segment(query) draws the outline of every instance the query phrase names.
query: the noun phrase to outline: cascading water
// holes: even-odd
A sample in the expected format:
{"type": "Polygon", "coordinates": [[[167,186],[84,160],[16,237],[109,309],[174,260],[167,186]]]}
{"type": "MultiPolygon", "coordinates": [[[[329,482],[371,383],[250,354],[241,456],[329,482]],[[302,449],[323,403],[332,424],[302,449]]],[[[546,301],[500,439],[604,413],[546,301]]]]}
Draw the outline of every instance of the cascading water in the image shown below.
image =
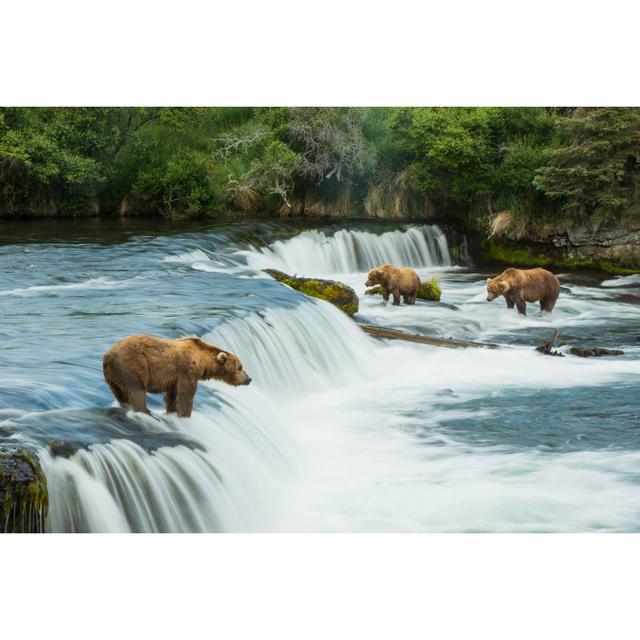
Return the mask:
{"type": "Polygon", "coordinates": [[[90,243],[0,247],[0,261],[10,276],[0,289],[14,304],[3,309],[0,400],[0,443],[37,446],[49,490],[48,531],[640,531],[640,449],[636,443],[640,354],[635,332],[640,291],[635,277],[598,280],[587,274],[560,274],[565,291],[551,317],[531,309],[526,319],[485,298],[486,273],[452,266],[445,238],[436,227],[411,227],[377,234],[358,230],[310,231],[249,248],[230,231],[132,240],[101,246],[90,243]],[[158,398],[149,397],[156,419],[115,408],[100,371],[101,353],[118,338],[138,331],[171,337],[194,335],[238,353],[254,381],[249,387],[231,388],[214,381],[200,383],[193,416],[187,420],[165,415],[158,398]],[[374,340],[363,333],[351,319],[326,302],[312,300],[260,274],[264,266],[309,276],[338,275],[361,295],[359,319],[418,332],[496,342],[506,347],[499,350],[454,350],[374,340]],[[444,292],[443,303],[393,307],[363,293],[367,269],[386,261],[415,267],[424,279],[437,272],[444,292]],[[575,343],[622,347],[626,356],[615,359],[548,358],[535,353],[530,345],[545,340],[556,326],[575,343]],[[78,276],[59,275],[52,254],[75,266],[78,276]],[[53,441],[68,443],[71,451],[63,455],[53,441]]]}
{"type": "Polygon", "coordinates": [[[321,231],[306,231],[292,239],[274,242],[271,246],[250,249],[244,253],[250,266],[257,269],[272,268],[299,275],[309,273],[317,275],[337,274],[367,271],[376,266],[389,262],[394,264],[415,267],[448,266],[452,264],[446,238],[437,225],[410,227],[404,231],[398,230],[385,232],[379,235],[363,231],[342,229],[329,236],[321,231]]]}
{"type": "Polygon", "coordinates": [[[156,420],[133,414],[128,417],[143,429],[179,431],[188,436],[198,447],[163,447],[151,452],[128,440],[116,440],[78,451],[71,459],[53,458],[46,451],[41,455],[50,493],[49,529],[53,531],[235,531],[259,530],[268,523],[277,484],[286,481],[296,460],[285,455],[292,444],[279,422],[276,397],[289,398],[365,375],[372,356],[367,338],[345,315],[327,303],[303,300],[293,309],[270,309],[222,324],[202,337],[237,353],[256,382],[241,392],[220,387],[219,383],[200,383],[200,395],[215,390],[215,401],[207,403],[189,420],[166,416],[156,420]]]}

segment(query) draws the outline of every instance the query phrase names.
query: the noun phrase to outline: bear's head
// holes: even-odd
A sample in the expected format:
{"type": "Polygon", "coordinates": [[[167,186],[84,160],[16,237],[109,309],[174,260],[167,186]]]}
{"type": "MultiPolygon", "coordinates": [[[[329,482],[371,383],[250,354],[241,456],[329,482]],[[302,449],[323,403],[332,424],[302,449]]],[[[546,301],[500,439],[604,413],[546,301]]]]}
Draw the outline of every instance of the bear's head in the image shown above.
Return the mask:
{"type": "Polygon", "coordinates": [[[247,385],[251,383],[251,379],[244,369],[241,361],[236,355],[230,352],[220,351],[215,358],[217,367],[211,377],[215,378],[233,386],[247,385]]]}
{"type": "Polygon", "coordinates": [[[509,288],[509,284],[504,281],[500,281],[494,278],[495,279],[487,278],[487,301],[492,301],[501,295],[503,295],[508,292],[509,288]]]}
{"type": "Polygon", "coordinates": [[[390,267],[392,265],[384,265],[371,270],[368,274],[368,278],[364,286],[370,287],[376,285],[385,284],[387,280],[387,267],[390,267]]]}

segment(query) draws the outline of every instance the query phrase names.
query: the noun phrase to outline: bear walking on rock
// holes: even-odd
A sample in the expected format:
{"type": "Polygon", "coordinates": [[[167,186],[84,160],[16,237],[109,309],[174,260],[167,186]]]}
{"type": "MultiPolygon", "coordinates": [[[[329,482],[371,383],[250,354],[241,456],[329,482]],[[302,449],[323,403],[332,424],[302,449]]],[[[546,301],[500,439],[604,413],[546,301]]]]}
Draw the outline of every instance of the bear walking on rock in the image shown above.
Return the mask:
{"type": "Polygon", "coordinates": [[[541,311],[552,312],[560,292],[560,284],[558,278],[550,272],[541,268],[537,268],[525,270],[513,268],[507,268],[503,273],[496,277],[487,279],[487,300],[491,301],[501,295],[505,298],[507,306],[510,309],[516,306],[520,314],[526,315],[526,302],[539,302],[541,311]]]}
{"type": "Polygon", "coordinates": [[[385,264],[370,271],[365,286],[369,287],[376,285],[380,285],[384,301],[388,301],[390,293],[393,295],[393,305],[400,305],[400,296],[403,296],[405,304],[415,304],[416,299],[421,283],[419,278],[415,270],[408,268],[398,268],[390,264],[385,264]]]}
{"type": "Polygon", "coordinates": [[[163,393],[167,413],[176,412],[181,417],[190,417],[198,380],[220,380],[234,386],[247,385],[252,381],[244,370],[240,359],[234,354],[220,349],[197,338],[165,339],[159,337],[143,335],[135,335],[120,340],[105,353],[103,360],[103,369],[105,380],[121,406],[129,406],[135,411],[152,415],[146,404],[146,393],[163,393]]]}

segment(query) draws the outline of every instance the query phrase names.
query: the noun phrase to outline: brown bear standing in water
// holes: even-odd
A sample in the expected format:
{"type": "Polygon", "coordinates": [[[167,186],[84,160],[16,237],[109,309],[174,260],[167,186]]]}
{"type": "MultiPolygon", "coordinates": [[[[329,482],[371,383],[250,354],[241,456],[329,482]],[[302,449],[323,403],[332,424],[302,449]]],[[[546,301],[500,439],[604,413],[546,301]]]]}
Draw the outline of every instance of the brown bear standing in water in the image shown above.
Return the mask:
{"type": "Polygon", "coordinates": [[[516,306],[520,314],[526,315],[526,302],[535,302],[539,300],[541,311],[552,312],[560,292],[560,284],[557,277],[545,269],[539,268],[524,270],[513,268],[509,268],[497,277],[487,279],[487,300],[491,301],[501,295],[505,298],[508,309],[516,306]]]}
{"type": "Polygon", "coordinates": [[[421,285],[420,279],[415,271],[409,268],[397,268],[389,263],[371,270],[368,274],[368,281],[364,284],[368,287],[376,285],[380,285],[384,301],[388,301],[390,293],[393,295],[393,305],[400,305],[400,296],[403,296],[405,304],[415,304],[418,291],[421,285]]]}
{"type": "Polygon", "coordinates": [[[120,340],[105,353],[103,360],[103,370],[105,379],[121,406],[129,406],[135,411],[151,415],[146,405],[146,393],[164,393],[165,411],[176,412],[181,417],[190,417],[198,380],[220,380],[233,386],[248,385],[251,381],[238,357],[232,353],[224,351],[197,338],[167,339],[144,335],[135,335],[120,340]]]}

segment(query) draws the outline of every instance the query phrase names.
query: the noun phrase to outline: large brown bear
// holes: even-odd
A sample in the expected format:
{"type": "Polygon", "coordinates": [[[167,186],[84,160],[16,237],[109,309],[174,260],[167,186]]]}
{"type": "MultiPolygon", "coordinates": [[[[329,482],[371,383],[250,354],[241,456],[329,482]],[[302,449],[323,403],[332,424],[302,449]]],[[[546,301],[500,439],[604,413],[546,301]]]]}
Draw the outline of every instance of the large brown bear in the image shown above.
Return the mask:
{"type": "Polygon", "coordinates": [[[417,294],[421,284],[420,280],[417,274],[413,269],[407,268],[398,268],[390,264],[386,264],[371,270],[368,274],[368,278],[365,284],[368,287],[376,285],[380,285],[384,301],[388,301],[390,293],[393,295],[393,305],[400,305],[400,296],[403,296],[405,304],[415,304],[417,294]]]}
{"type": "Polygon", "coordinates": [[[134,411],[151,414],[146,405],[146,393],[164,393],[164,401],[167,412],[176,412],[181,417],[190,417],[198,380],[217,379],[234,386],[248,385],[251,381],[238,357],[232,353],[224,351],[197,338],[167,339],[145,335],[135,335],[120,340],[105,353],[103,360],[103,370],[105,379],[121,406],[130,406],[134,411]]]}
{"type": "Polygon", "coordinates": [[[501,295],[505,298],[508,309],[516,306],[520,314],[526,315],[526,303],[539,301],[541,311],[552,312],[560,292],[560,284],[556,276],[544,269],[538,268],[524,270],[513,268],[509,268],[497,277],[487,279],[487,300],[491,301],[501,295]]]}

